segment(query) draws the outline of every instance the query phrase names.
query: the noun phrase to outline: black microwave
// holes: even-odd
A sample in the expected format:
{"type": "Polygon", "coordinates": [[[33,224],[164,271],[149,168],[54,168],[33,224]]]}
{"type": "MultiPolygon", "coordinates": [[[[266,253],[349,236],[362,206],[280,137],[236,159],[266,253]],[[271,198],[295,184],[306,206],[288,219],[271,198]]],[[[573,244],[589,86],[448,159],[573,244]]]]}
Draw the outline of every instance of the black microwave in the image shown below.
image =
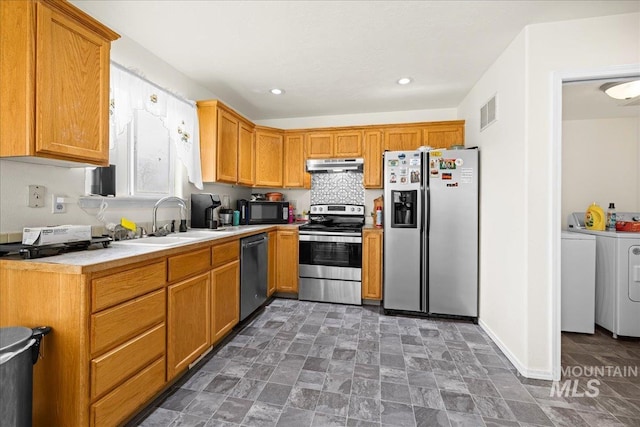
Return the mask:
{"type": "Polygon", "coordinates": [[[280,201],[279,202],[269,201],[257,201],[237,200],[237,209],[240,213],[240,224],[283,224],[288,222],[289,208],[289,203],[280,201]]]}

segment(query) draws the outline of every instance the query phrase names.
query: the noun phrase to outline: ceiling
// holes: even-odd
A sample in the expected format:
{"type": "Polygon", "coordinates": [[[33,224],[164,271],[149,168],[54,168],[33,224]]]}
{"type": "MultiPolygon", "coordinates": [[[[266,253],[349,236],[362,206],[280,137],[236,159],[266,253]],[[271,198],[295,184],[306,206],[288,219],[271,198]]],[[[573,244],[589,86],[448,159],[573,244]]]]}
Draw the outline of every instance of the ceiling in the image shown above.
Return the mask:
{"type": "Polygon", "coordinates": [[[640,118],[640,98],[637,97],[630,100],[620,100],[614,99],[605,94],[600,88],[603,84],[613,82],[621,82],[640,78],[640,75],[634,78],[606,79],[572,82],[563,84],[562,106],[563,110],[563,120],[579,120],[620,118],[631,117],[640,118]]]}
{"type": "Polygon", "coordinates": [[[529,24],[635,12],[640,11],[640,1],[287,1],[136,1],[71,0],[74,4],[121,34],[125,35],[180,71],[252,120],[428,109],[455,108],[488,68],[522,29],[529,24]],[[404,86],[396,84],[397,78],[410,76],[414,83],[404,86]],[[274,86],[285,90],[285,94],[277,96],[268,93],[274,86]]]}

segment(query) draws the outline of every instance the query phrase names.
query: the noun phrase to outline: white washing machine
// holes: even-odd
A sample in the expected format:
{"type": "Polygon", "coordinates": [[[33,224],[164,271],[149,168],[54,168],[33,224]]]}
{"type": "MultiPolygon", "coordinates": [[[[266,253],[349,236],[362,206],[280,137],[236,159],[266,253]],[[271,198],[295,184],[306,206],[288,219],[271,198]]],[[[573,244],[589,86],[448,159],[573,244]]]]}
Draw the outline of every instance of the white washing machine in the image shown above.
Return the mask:
{"type": "Polygon", "coordinates": [[[596,292],[595,288],[596,266],[596,237],[592,235],[562,231],[561,239],[561,330],[567,332],[576,332],[593,334],[595,327],[595,298],[596,292]]]}
{"type": "Polygon", "coordinates": [[[593,235],[596,237],[596,270],[595,323],[611,331],[614,337],[620,336],[640,337],[640,233],[597,231],[573,228],[571,232],[593,235]]]}

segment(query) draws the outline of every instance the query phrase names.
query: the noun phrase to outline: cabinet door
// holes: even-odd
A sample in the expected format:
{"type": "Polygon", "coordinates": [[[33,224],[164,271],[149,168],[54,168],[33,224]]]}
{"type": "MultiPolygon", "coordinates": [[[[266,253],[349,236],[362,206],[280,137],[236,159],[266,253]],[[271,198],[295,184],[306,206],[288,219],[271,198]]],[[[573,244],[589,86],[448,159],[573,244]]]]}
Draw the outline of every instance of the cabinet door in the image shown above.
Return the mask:
{"type": "Polygon", "coordinates": [[[277,232],[273,231],[268,233],[268,276],[267,297],[271,296],[276,290],[276,280],[277,258],[277,232]]]}
{"type": "Polygon", "coordinates": [[[306,136],[306,154],[307,158],[327,158],[333,156],[333,148],[334,134],[327,132],[320,133],[308,133],[306,136]]]}
{"type": "Polygon", "coordinates": [[[272,132],[256,131],[256,186],[275,187],[281,187],[283,183],[283,172],[282,168],[283,162],[283,138],[282,134],[272,132]]]}
{"type": "Polygon", "coordinates": [[[364,131],[364,184],[365,188],[382,188],[382,158],[383,148],[382,131],[364,131]]]}
{"type": "Polygon", "coordinates": [[[217,175],[216,180],[220,182],[235,183],[237,182],[239,120],[234,116],[223,110],[218,110],[218,120],[216,156],[217,160],[217,175]]]}
{"type": "Polygon", "coordinates": [[[37,17],[36,70],[36,154],[73,160],[85,161],[95,164],[108,165],[109,99],[109,65],[110,43],[70,18],[38,2],[36,11],[37,17]]]}
{"type": "Polygon", "coordinates": [[[464,124],[458,125],[435,125],[426,127],[423,131],[424,144],[436,148],[448,148],[453,145],[464,145],[464,124]]]}
{"type": "Polygon", "coordinates": [[[212,321],[211,338],[211,343],[215,344],[227,334],[239,321],[239,261],[235,261],[212,270],[211,275],[211,317],[212,321]]]}
{"type": "Polygon", "coordinates": [[[238,183],[250,186],[254,185],[255,181],[255,166],[254,155],[255,151],[254,134],[253,128],[245,122],[240,122],[239,132],[238,153],[238,183]]]}
{"type": "Polygon", "coordinates": [[[298,293],[298,262],[299,258],[298,245],[299,244],[298,233],[296,230],[277,230],[277,245],[276,290],[283,292],[298,293]]]}
{"type": "Polygon", "coordinates": [[[362,298],[367,299],[380,300],[382,297],[382,255],[383,247],[382,243],[383,235],[382,231],[378,230],[363,230],[363,248],[362,281],[362,298]]]}
{"type": "Polygon", "coordinates": [[[362,131],[349,131],[347,132],[336,132],[334,139],[334,144],[333,155],[336,157],[358,157],[362,156],[362,131]]]}
{"type": "Polygon", "coordinates": [[[283,183],[283,187],[304,187],[305,179],[304,175],[306,174],[305,170],[304,149],[304,136],[303,132],[298,134],[289,134],[285,136],[284,143],[284,159],[283,172],[284,178],[283,183]]]}
{"type": "Polygon", "coordinates": [[[216,158],[217,154],[216,150],[217,140],[217,107],[210,101],[197,101],[197,112],[199,125],[200,141],[200,150],[202,178],[203,182],[216,182],[216,158]]]}
{"type": "Polygon", "coordinates": [[[415,150],[422,145],[422,129],[418,128],[398,128],[394,129],[389,129],[385,130],[385,149],[391,151],[411,151],[415,150]]]}
{"type": "Polygon", "coordinates": [[[210,308],[209,304],[210,296],[210,273],[208,272],[168,287],[167,332],[167,380],[171,380],[177,374],[183,370],[201,354],[210,344],[210,308]]]}

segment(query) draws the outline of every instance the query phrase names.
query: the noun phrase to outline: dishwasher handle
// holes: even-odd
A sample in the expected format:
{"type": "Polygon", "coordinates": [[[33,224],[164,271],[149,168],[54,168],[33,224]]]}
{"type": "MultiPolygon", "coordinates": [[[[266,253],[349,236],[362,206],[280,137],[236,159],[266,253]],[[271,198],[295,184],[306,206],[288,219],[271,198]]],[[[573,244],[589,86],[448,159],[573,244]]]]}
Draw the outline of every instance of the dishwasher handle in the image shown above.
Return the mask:
{"type": "Polygon", "coordinates": [[[268,236],[262,236],[259,240],[255,240],[248,242],[242,242],[242,248],[250,248],[264,243],[268,240],[268,236]]]}

